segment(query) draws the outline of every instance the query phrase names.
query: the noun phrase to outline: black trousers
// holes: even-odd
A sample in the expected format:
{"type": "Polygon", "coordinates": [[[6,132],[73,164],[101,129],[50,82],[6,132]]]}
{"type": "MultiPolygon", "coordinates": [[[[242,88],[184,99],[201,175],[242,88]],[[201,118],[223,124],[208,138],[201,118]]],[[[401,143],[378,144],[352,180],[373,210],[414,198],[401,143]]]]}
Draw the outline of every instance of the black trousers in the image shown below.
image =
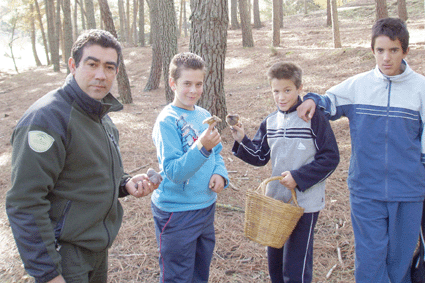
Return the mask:
{"type": "Polygon", "coordinates": [[[313,259],[313,251],[314,229],[318,218],[319,212],[312,213],[304,213],[291,235],[283,247],[279,249],[268,247],[268,262],[269,272],[272,283],[293,283],[297,282],[308,283],[312,281],[313,259]]]}

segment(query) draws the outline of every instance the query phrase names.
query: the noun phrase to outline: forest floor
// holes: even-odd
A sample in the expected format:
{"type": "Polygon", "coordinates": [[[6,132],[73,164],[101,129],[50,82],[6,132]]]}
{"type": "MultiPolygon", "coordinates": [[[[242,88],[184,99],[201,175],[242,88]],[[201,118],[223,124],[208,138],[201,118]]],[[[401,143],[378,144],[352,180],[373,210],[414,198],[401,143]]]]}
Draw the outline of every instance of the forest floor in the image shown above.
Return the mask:
{"type": "MultiPolygon", "coordinates": [[[[275,107],[265,75],[266,70],[276,61],[283,60],[295,62],[303,68],[304,93],[311,92],[323,93],[332,86],[357,73],[369,70],[374,67],[375,61],[370,48],[370,29],[375,19],[374,0],[361,0],[340,11],[339,16],[342,48],[333,49],[332,29],[326,26],[326,16],[324,11],[303,15],[285,17],[281,35],[282,42],[279,48],[271,48],[271,24],[267,21],[261,29],[253,29],[255,48],[242,48],[241,30],[229,30],[226,61],[225,86],[227,109],[229,113],[237,113],[241,116],[248,136],[253,137],[260,123],[275,107]]],[[[257,188],[260,182],[271,175],[271,166],[257,167],[245,164],[230,154],[233,142],[230,132],[228,128],[222,130],[223,156],[233,185],[236,189],[229,188],[219,194],[215,225],[217,240],[210,271],[210,282],[270,282],[268,274],[266,248],[243,237],[245,195],[246,191],[257,188]]],[[[38,98],[49,91],[62,85],[66,72],[54,73],[51,67],[38,67],[20,74],[0,73],[0,282],[34,282],[25,272],[14,242],[5,212],[5,195],[10,186],[11,147],[10,136],[15,125],[26,109],[38,98]]],[[[331,123],[337,139],[341,156],[340,164],[327,181],[326,208],[322,210],[315,231],[314,262],[314,282],[354,282],[354,246],[349,204],[349,194],[346,183],[350,151],[350,139],[347,119],[342,119],[331,123]]],[[[155,149],[151,139],[151,129],[157,115],[165,105],[165,97],[162,82],[159,90],[148,92],[142,91],[148,79],[151,60],[151,47],[124,48],[125,63],[132,88],[134,103],[125,106],[123,111],[111,115],[120,131],[120,144],[126,171],[144,172],[150,167],[158,169],[155,149]]],[[[157,282],[159,275],[158,257],[149,197],[138,199],[128,197],[121,200],[125,210],[123,225],[117,238],[110,250],[109,263],[109,282],[157,282]]],[[[425,40],[423,1],[415,0],[408,3],[409,18],[407,22],[411,37],[410,52],[406,60],[417,73],[424,74],[425,40]]],[[[189,51],[189,38],[180,38],[179,51],[189,51]]],[[[390,5],[390,16],[396,16],[396,5],[390,5]]]]}

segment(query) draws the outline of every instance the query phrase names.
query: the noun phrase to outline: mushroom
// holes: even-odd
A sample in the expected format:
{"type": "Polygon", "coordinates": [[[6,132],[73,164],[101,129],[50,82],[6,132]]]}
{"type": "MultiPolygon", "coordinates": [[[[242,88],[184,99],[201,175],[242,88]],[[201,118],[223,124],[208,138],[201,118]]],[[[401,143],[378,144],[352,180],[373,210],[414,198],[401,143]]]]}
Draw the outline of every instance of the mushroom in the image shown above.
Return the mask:
{"type": "Polygon", "coordinates": [[[219,123],[219,122],[223,121],[220,118],[214,115],[208,118],[203,121],[203,124],[208,124],[210,125],[214,123],[215,122],[219,123]]]}
{"type": "Polygon", "coordinates": [[[226,121],[230,126],[234,126],[238,124],[239,120],[239,115],[237,114],[228,114],[226,117],[226,121]]]}

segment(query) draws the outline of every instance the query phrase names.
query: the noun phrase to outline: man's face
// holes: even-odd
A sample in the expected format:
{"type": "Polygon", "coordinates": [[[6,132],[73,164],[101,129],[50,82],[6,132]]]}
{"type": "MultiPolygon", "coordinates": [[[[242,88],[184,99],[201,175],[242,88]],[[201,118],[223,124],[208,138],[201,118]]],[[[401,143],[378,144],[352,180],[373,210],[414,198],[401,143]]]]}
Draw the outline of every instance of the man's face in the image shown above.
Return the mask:
{"type": "Polygon", "coordinates": [[[401,42],[397,39],[393,41],[388,36],[382,35],[376,38],[375,41],[374,49],[372,50],[376,60],[377,65],[382,73],[387,76],[394,76],[402,73],[401,64],[403,59],[407,56],[409,49],[407,49],[406,53],[403,53],[401,42]]]}
{"type": "Polygon", "coordinates": [[[92,46],[84,47],[82,57],[78,67],[76,67],[76,63],[74,59],[70,58],[68,63],[71,71],[77,83],[82,90],[93,99],[100,100],[104,98],[109,93],[118,72],[118,64],[117,66],[118,54],[114,48],[105,48],[98,45],[90,45],[92,46]]]}

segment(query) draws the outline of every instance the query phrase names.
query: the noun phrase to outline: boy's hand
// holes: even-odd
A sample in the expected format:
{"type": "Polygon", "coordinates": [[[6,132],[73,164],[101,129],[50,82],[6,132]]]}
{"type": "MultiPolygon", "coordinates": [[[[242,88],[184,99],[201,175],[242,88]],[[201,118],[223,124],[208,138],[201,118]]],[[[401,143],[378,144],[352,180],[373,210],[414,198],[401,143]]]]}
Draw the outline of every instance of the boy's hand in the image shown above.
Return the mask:
{"type": "Polygon", "coordinates": [[[150,194],[153,191],[158,188],[159,184],[155,184],[150,181],[148,176],[146,175],[148,174],[138,174],[130,179],[127,183],[125,187],[129,194],[137,198],[146,196],[150,194]]]}
{"type": "Polygon", "coordinates": [[[290,172],[291,171],[286,171],[281,174],[282,178],[283,177],[281,181],[280,179],[280,183],[286,187],[287,188],[291,189],[295,189],[297,185],[296,181],[293,178],[290,172]]]}
{"type": "Polygon", "coordinates": [[[301,103],[297,108],[297,112],[298,116],[306,122],[307,122],[312,119],[316,109],[316,105],[313,99],[307,99],[301,103]]]}
{"type": "Polygon", "coordinates": [[[239,123],[233,126],[230,126],[231,133],[234,139],[239,143],[241,143],[245,135],[244,131],[244,127],[243,127],[242,123],[239,122],[239,123]]]}
{"type": "Polygon", "coordinates": [[[225,183],[224,179],[221,175],[215,174],[214,173],[210,179],[209,186],[209,187],[211,190],[217,193],[219,193],[224,189],[224,185],[225,183]]]}
{"type": "Polygon", "coordinates": [[[216,123],[215,122],[210,125],[209,125],[208,129],[203,132],[200,137],[200,141],[205,148],[205,149],[209,151],[221,142],[221,137],[218,131],[215,127],[216,123]]]}

